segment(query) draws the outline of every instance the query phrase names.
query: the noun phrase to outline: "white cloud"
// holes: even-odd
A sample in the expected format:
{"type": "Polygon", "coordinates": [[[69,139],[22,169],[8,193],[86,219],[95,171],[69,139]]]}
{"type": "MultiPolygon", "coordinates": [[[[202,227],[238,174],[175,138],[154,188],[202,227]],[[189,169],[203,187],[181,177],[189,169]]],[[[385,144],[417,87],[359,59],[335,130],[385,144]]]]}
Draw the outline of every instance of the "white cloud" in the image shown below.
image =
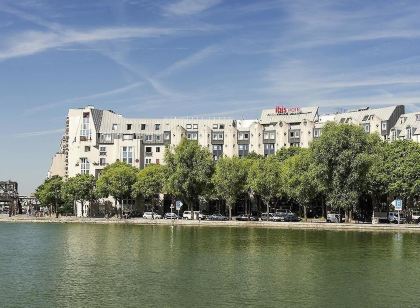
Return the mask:
{"type": "Polygon", "coordinates": [[[201,62],[219,50],[219,48],[215,46],[208,46],[189,56],[174,63],[165,69],[160,73],[159,72],[159,77],[167,76],[179,70],[181,70],[192,66],[197,64],[201,62]]]}
{"type": "Polygon", "coordinates": [[[48,135],[59,134],[64,132],[64,129],[62,128],[58,129],[56,129],[40,131],[36,131],[20,133],[16,134],[15,137],[20,138],[30,137],[34,137],[48,135]]]}
{"type": "Polygon", "coordinates": [[[122,87],[107,91],[93,94],[85,96],[81,96],[68,99],[53,103],[41,105],[30,108],[25,111],[27,113],[32,113],[44,110],[53,108],[60,105],[67,104],[73,102],[78,102],[88,100],[94,100],[92,99],[102,98],[110,96],[127,92],[139,87],[143,85],[143,82],[135,82],[122,87]]]}
{"type": "Polygon", "coordinates": [[[165,13],[172,15],[176,15],[180,16],[197,14],[210,8],[220,3],[222,0],[182,0],[175,3],[173,3],[164,8],[165,13]]]}
{"type": "Polygon", "coordinates": [[[4,60],[12,58],[26,56],[38,53],[50,49],[76,44],[83,44],[96,42],[122,39],[143,38],[160,37],[158,36],[169,35],[177,31],[177,30],[169,28],[153,28],[131,27],[113,27],[108,28],[102,28],[84,31],[66,30],[59,32],[47,31],[49,32],[33,31],[27,31],[4,40],[0,49],[0,60],[4,60]]]}

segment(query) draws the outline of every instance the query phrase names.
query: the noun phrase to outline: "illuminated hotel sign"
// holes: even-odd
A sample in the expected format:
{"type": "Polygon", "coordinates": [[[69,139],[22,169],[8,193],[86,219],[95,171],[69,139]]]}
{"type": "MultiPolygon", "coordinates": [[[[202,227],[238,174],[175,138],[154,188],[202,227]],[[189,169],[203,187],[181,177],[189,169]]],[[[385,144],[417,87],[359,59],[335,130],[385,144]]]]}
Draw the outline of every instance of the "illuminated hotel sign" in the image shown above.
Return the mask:
{"type": "Polygon", "coordinates": [[[288,108],[283,106],[276,106],[275,111],[276,114],[286,115],[287,114],[297,114],[301,112],[301,108],[299,107],[292,107],[288,108]]]}

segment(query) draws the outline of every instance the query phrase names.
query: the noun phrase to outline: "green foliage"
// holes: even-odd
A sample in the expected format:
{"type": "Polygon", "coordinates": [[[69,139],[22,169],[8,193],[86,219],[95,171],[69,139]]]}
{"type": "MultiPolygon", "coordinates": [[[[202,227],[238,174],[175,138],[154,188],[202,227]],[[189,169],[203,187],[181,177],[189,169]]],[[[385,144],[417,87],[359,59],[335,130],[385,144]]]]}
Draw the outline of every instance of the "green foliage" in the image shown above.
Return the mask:
{"type": "Polygon", "coordinates": [[[165,190],[170,193],[183,199],[192,211],[193,208],[193,204],[198,202],[198,198],[206,193],[214,169],[214,165],[211,154],[208,150],[202,147],[196,142],[183,139],[179,145],[172,151],[167,149],[165,153],[165,159],[167,171],[165,186],[165,190]]]}
{"type": "Polygon", "coordinates": [[[99,177],[97,181],[97,191],[99,196],[104,197],[112,196],[116,200],[120,202],[124,199],[130,198],[132,195],[132,185],[136,182],[137,178],[137,169],[134,167],[123,162],[118,161],[104,168],[99,177]]]}
{"type": "Polygon", "coordinates": [[[133,197],[137,197],[142,196],[147,199],[151,199],[154,204],[158,199],[158,195],[163,192],[166,170],[164,166],[154,164],[150,164],[143,169],[138,172],[136,181],[133,186],[133,197]]]}
{"type": "Polygon", "coordinates": [[[291,157],[295,156],[299,154],[303,151],[305,150],[305,149],[298,147],[291,147],[287,148],[282,148],[275,153],[275,157],[281,162],[282,162],[286,160],[291,157]]]}
{"type": "Polygon", "coordinates": [[[282,173],[284,180],[284,187],[287,195],[297,201],[304,209],[304,215],[306,220],[306,209],[320,193],[322,189],[318,180],[319,174],[318,166],[314,163],[312,153],[307,149],[301,149],[297,155],[292,156],[285,160],[284,164],[282,166],[282,173]]]}
{"type": "Polygon", "coordinates": [[[91,201],[96,199],[96,190],[95,192],[96,184],[96,180],[93,175],[83,174],[79,174],[74,177],[69,178],[64,184],[63,191],[63,195],[67,200],[84,202],[85,201],[91,201]]]}
{"type": "Polygon", "coordinates": [[[282,181],[281,164],[275,156],[270,156],[264,159],[255,160],[251,166],[249,170],[247,181],[248,185],[255,194],[259,195],[261,199],[268,207],[271,202],[276,198],[281,196],[283,192],[282,181]]]}
{"type": "Polygon", "coordinates": [[[389,191],[392,195],[404,198],[416,198],[420,196],[420,144],[405,140],[393,142],[387,145],[384,164],[384,169],[387,170],[389,178],[389,191]]]}
{"type": "Polygon", "coordinates": [[[247,191],[247,187],[246,183],[247,177],[247,161],[237,157],[227,158],[227,157],[219,160],[216,165],[215,171],[213,175],[212,180],[214,186],[215,194],[225,200],[227,205],[229,209],[229,218],[231,218],[231,209],[235,204],[239,196],[247,191]]]}
{"type": "Polygon", "coordinates": [[[327,203],[334,208],[341,208],[346,211],[347,217],[350,212],[358,203],[359,198],[367,184],[367,174],[372,163],[369,154],[369,148],[371,145],[371,140],[367,133],[364,132],[362,128],[354,125],[327,123],[323,130],[321,137],[312,144],[314,162],[318,165],[319,169],[320,180],[326,189],[327,203]]]}
{"type": "Polygon", "coordinates": [[[42,205],[50,208],[50,215],[52,211],[51,209],[54,207],[57,214],[58,207],[64,203],[62,196],[63,181],[62,177],[58,176],[53,176],[53,177],[46,179],[43,184],[40,185],[36,190],[35,195],[42,205]]]}

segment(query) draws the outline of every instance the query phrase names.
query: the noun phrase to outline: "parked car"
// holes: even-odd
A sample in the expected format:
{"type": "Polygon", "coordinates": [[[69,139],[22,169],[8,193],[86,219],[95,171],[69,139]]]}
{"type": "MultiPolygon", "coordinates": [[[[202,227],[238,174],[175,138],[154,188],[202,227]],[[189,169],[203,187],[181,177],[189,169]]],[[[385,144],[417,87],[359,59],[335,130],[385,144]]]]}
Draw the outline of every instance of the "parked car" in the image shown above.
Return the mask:
{"type": "MultiPolygon", "coordinates": [[[[206,216],[199,211],[194,211],[194,217],[195,219],[199,219],[203,220],[206,219],[206,216]]],[[[182,215],[182,218],[185,219],[191,220],[192,219],[191,216],[191,211],[184,211],[182,215]]]]}
{"type": "Polygon", "coordinates": [[[298,222],[302,219],[299,217],[294,213],[290,212],[291,213],[287,213],[284,217],[284,221],[287,222],[298,222]]]}
{"type": "MultiPolygon", "coordinates": [[[[398,212],[389,212],[388,215],[388,221],[391,223],[398,223],[398,212]]],[[[405,223],[407,218],[400,213],[400,223],[405,223]]]]}
{"type": "Polygon", "coordinates": [[[164,218],[165,219],[179,219],[179,216],[175,213],[165,213],[164,218]]]}
{"type": "Polygon", "coordinates": [[[252,215],[242,214],[241,214],[236,217],[237,222],[238,221],[258,221],[258,218],[252,215]]]}
{"type": "Polygon", "coordinates": [[[146,212],[143,214],[143,218],[146,219],[162,219],[162,216],[161,215],[156,213],[157,212],[146,212]]]}
{"type": "Polygon", "coordinates": [[[208,220],[217,221],[224,221],[228,220],[228,217],[225,216],[221,214],[213,214],[207,217],[208,220]]]}
{"type": "Polygon", "coordinates": [[[341,221],[341,215],[339,214],[334,213],[331,213],[327,214],[327,223],[340,223],[341,221]]]}
{"type": "Polygon", "coordinates": [[[413,222],[418,223],[420,222],[420,211],[413,211],[411,215],[411,218],[413,222]]]}
{"type": "Polygon", "coordinates": [[[267,221],[267,215],[268,217],[268,221],[272,221],[277,222],[284,221],[284,217],[275,213],[268,213],[268,216],[267,213],[262,213],[261,216],[261,220],[263,221],[267,221]]]}

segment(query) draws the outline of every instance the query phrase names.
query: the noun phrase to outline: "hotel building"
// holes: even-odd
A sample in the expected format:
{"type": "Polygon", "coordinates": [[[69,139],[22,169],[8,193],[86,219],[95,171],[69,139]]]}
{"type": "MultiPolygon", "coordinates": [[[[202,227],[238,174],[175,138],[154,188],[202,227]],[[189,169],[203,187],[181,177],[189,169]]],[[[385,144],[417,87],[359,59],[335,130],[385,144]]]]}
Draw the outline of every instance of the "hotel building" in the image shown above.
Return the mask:
{"type": "Polygon", "coordinates": [[[347,111],[342,113],[320,115],[318,107],[287,108],[281,107],[263,110],[260,119],[251,120],[175,118],[149,119],[133,119],[124,117],[110,110],[102,110],[89,106],[78,109],[70,109],[67,116],[65,132],[60,145],[60,151],[54,155],[48,175],[59,175],[65,177],[71,177],[77,174],[91,174],[97,177],[105,166],[119,160],[141,169],[150,164],[163,164],[165,147],[175,147],[184,138],[196,141],[211,152],[214,160],[224,156],[245,156],[252,152],[266,156],[271,155],[281,148],[294,147],[308,147],[311,142],[322,134],[322,128],[328,121],[360,125],[367,133],[377,133],[385,140],[410,139],[420,142],[420,112],[405,114],[405,107],[400,105],[390,107],[374,109],[367,108],[347,111]]]}

